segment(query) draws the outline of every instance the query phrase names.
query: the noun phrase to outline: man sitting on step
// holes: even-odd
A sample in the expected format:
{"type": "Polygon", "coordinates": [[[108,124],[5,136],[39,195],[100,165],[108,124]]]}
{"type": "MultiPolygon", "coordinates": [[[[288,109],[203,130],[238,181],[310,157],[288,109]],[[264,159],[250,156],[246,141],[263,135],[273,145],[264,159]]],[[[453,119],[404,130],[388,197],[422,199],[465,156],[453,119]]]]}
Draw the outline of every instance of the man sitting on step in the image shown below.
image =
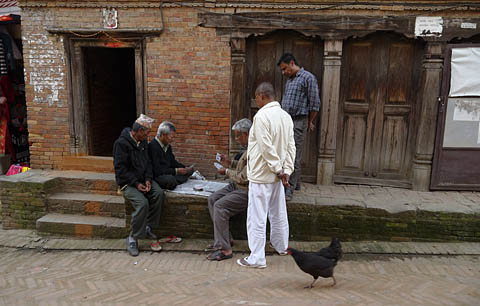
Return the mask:
{"type": "Polygon", "coordinates": [[[222,155],[221,160],[226,167],[230,164],[230,168],[222,168],[216,170],[220,174],[225,175],[231,180],[230,184],[212,194],[208,198],[208,208],[214,227],[214,244],[207,246],[207,250],[214,251],[206,257],[209,260],[214,260],[219,261],[233,257],[232,248],[233,241],[229,229],[229,221],[231,217],[247,209],[248,203],[247,155],[246,150],[248,143],[249,130],[253,123],[249,119],[245,118],[236,122],[232,128],[235,136],[235,140],[243,147],[244,151],[240,154],[238,159],[236,159],[230,163],[228,159],[222,155]]]}
{"type": "MultiPolygon", "coordinates": [[[[116,182],[120,186],[124,196],[132,205],[134,209],[131,220],[131,230],[127,242],[127,249],[131,256],[136,256],[139,254],[138,245],[138,240],[147,236],[153,239],[158,238],[152,233],[152,229],[158,226],[164,197],[164,193],[162,189],[153,179],[153,174],[148,152],[148,144],[147,139],[151,129],[153,119],[141,114],[139,118],[135,121],[132,128],[125,128],[122,132],[119,138],[115,141],[113,151],[115,174],[116,182]]],[[[155,250],[159,250],[158,244],[155,250]]]]}
{"type": "Polygon", "coordinates": [[[152,163],[154,179],[162,188],[171,190],[175,189],[177,185],[185,183],[192,174],[194,170],[193,167],[186,167],[181,163],[177,161],[173,153],[171,144],[174,140],[176,132],[174,124],[168,121],[164,121],[159,125],[156,137],[149,144],[149,152],[152,163]]]}

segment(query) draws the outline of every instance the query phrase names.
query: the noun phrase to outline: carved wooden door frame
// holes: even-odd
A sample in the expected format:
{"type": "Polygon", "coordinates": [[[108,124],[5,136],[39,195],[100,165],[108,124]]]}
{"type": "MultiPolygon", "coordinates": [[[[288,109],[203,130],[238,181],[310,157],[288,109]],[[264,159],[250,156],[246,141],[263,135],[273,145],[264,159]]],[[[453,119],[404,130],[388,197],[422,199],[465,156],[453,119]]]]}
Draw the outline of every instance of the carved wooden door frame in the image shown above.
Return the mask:
{"type": "Polygon", "coordinates": [[[116,42],[108,41],[101,39],[89,39],[69,37],[66,42],[68,81],[71,89],[70,93],[69,114],[70,136],[71,141],[70,148],[72,154],[79,155],[88,155],[88,105],[88,98],[85,72],[84,65],[84,56],[82,48],[86,47],[117,48],[134,48],[136,101],[136,111],[138,115],[148,109],[146,98],[146,60],[144,56],[144,39],[141,37],[132,39],[128,41],[116,42]]]}
{"type": "Polygon", "coordinates": [[[444,137],[451,78],[451,69],[452,49],[459,48],[480,47],[480,43],[463,43],[461,44],[450,44],[446,46],[441,94],[438,98],[439,103],[435,145],[430,188],[433,190],[469,190],[480,191],[480,178],[477,177],[480,172],[480,148],[466,148],[444,147],[444,137]],[[470,179],[474,183],[466,183],[464,177],[470,175],[466,180],[470,179]]]}

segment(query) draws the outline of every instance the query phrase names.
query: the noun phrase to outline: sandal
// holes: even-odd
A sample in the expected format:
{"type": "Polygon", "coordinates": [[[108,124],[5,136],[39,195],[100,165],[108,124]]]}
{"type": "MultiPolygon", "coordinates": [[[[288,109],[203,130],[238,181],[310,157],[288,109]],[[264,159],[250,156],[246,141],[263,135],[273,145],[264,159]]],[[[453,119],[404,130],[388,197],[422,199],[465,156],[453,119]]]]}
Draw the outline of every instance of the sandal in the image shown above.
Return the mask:
{"type": "Polygon", "coordinates": [[[213,252],[217,250],[217,248],[215,248],[214,243],[210,243],[212,244],[208,244],[205,249],[204,251],[207,252],[213,252]]]}
{"type": "Polygon", "coordinates": [[[182,242],[182,238],[175,236],[169,236],[165,238],[160,240],[161,242],[166,243],[178,243],[182,242]]]}
{"type": "Polygon", "coordinates": [[[151,250],[155,252],[159,252],[163,249],[162,248],[159,241],[155,241],[157,242],[151,242],[150,245],[151,250]]]}
{"type": "MultiPolygon", "coordinates": [[[[204,251],[206,252],[210,252],[218,250],[217,249],[214,245],[214,243],[212,243],[207,245],[204,251]]],[[[234,246],[234,242],[232,239],[230,242],[230,246],[232,247],[234,246]]]]}
{"type": "Polygon", "coordinates": [[[233,258],[233,253],[228,255],[224,254],[221,250],[218,250],[212,253],[207,256],[207,260],[214,261],[212,260],[221,261],[227,259],[233,258]]]}

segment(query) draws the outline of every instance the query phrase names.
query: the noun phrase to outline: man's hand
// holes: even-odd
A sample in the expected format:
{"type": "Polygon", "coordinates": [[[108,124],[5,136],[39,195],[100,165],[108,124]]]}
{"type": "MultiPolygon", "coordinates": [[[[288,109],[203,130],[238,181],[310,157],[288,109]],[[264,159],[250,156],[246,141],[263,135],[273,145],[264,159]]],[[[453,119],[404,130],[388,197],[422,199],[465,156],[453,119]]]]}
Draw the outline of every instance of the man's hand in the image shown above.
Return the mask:
{"type": "Polygon", "coordinates": [[[143,184],[139,183],[137,186],[137,189],[142,192],[147,192],[146,190],[146,186],[143,184]]]}
{"type": "Polygon", "coordinates": [[[308,131],[313,131],[315,128],[315,126],[313,122],[309,122],[308,131]]]}
{"type": "Polygon", "coordinates": [[[277,177],[282,181],[282,185],[285,187],[289,187],[290,186],[289,181],[289,175],[283,172],[283,169],[281,172],[277,174],[277,177]]]}
{"type": "Polygon", "coordinates": [[[217,173],[223,175],[227,174],[226,173],[226,168],[221,168],[217,170],[217,173]]]}
{"type": "Polygon", "coordinates": [[[177,174],[180,175],[185,175],[192,169],[190,168],[177,168],[177,174]]]}
{"type": "Polygon", "coordinates": [[[146,181],[145,185],[146,189],[145,193],[146,192],[149,192],[151,189],[151,182],[150,181],[146,181]]]}
{"type": "Polygon", "coordinates": [[[223,154],[220,154],[220,161],[223,165],[227,167],[229,166],[231,161],[229,160],[231,159],[227,158],[229,157],[223,154]]]}

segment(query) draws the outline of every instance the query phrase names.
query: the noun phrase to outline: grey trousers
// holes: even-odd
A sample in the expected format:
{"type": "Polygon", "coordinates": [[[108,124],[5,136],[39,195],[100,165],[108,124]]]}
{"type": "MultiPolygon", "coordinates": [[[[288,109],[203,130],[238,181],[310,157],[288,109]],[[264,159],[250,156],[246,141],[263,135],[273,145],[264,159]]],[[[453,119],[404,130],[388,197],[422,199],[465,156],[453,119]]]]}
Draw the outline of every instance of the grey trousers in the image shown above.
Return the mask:
{"type": "Polygon", "coordinates": [[[123,194],[126,199],[130,201],[134,209],[131,219],[131,227],[130,236],[139,239],[145,238],[146,233],[145,231],[148,224],[152,229],[158,227],[164,197],[164,193],[161,187],[154,181],[151,182],[152,187],[150,191],[145,194],[134,187],[129,186],[124,190],[123,194]]]}
{"type": "Polygon", "coordinates": [[[248,205],[248,190],[238,189],[234,183],[232,183],[227,186],[215,192],[208,197],[208,206],[210,215],[214,225],[214,246],[216,249],[231,250],[229,224],[229,218],[245,210],[248,205]]]}
{"type": "Polygon", "coordinates": [[[294,136],[296,151],[296,155],[294,165],[294,171],[291,175],[289,181],[291,191],[293,192],[301,179],[301,159],[302,161],[303,148],[306,136],[308,125],[308,117],[303,117],[305,118],[297,119],[293,120],[294,126],[294,136]]]}

